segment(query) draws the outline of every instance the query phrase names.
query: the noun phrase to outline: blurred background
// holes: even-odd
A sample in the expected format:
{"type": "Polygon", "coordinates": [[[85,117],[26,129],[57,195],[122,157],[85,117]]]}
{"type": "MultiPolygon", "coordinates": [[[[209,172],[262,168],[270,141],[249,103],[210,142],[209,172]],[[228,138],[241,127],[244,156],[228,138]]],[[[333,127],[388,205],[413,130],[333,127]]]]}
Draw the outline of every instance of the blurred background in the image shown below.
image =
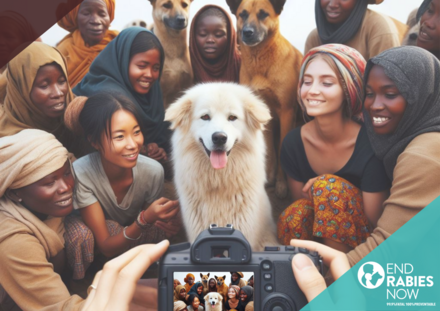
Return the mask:
{"type": "MultiPolygon", "coordinates": [[[[310,32],[316,27],[314,14],[315,0],[287,0],[283,11],[280,16],[280,21],[281,33],[299,50],[303,52],[306,39],[310,32]]],[[[153,23],[152,14],[152,6],[148,0],[116,0],[116,9],[115,18],[110,28],[121,31],[128,24],[135,20],[143,20],[149,25],[153,23]]],[[[419,7],[423,0],[385,0],[381,5],[370,5],[369,8],[394,18],[406,24],[409,13],[414,9],[419,7]]],[[[54,46],[68,33],[57,25],[55,25],[42,35],[43,42],[54,46]]],[[[207,4],[214,4],[223,7],[230,13],[226,0],[194,0],[190,8],[190,23],[192,18],[200,8],[207,4]]],[[[236,16],[232,16],[234,21],[236,16]]]]}

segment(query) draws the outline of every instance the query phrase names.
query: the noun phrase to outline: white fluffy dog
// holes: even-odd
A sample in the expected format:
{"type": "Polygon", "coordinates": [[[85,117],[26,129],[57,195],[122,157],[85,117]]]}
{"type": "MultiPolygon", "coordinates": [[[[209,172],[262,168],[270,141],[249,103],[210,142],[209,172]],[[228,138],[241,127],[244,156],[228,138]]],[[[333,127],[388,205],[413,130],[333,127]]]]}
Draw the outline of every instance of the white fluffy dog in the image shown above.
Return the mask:
{"type": "Polygon", "coordinates": [[[193,242],[200,232],[208,228],[211,223],[216,223],[219,227],[230,223],[244,234],[254,251],[261,251],[267,245],[277,245],[275,225],[272,217],[271,206],[264,186],[266,181],[265,168],[265,144],[263,136],[264,126],[271,118],[268,108],[249,88],[231,83],[209,83],[198,85],[190,89],[167,110],[165,119],[171,122],[171,128],[175,130],[172,139],[173,158],[175,174],[175,183],[179,198],[185,227],[190,242],[193,242]]]}
{"type": "Polygon", "coordinates": [[[209,292],[211,293],[206,294],[204,298],[205,300],[205,310],[208,311],[221,311],[222,309],[222,302],[223,298],[221,294],[219,293],[213,292],[209,292]]]}

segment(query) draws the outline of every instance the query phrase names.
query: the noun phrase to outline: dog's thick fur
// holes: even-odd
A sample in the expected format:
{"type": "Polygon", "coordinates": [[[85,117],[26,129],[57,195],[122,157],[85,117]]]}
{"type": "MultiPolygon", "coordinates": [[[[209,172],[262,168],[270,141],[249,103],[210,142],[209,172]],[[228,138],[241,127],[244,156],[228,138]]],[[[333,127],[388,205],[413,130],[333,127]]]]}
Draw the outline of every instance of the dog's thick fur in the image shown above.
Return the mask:
{"type": "Polygon", "coordinates": [[[202,285],[203,285],[203,294],[206,294],[208,291],[209,284],[208,284],[210,273],[206,274],[208,275],[202,275],[204,274],[200,273],[202,285]]]}
{"type": "Polygon", "coordinates": [[[153,7],[153,18],[154,22],[153,31],[160,41],[163,47],[165,54],[165,61],[160,81],[163,94],[164,106],[167,107],[183,93],[181,92],[193,85],[193,74],[191,65],[187,40],[187,30],[189,15],[189,7],[193,0],[149,0],[153,7]]]}
{"type": "Polygon", "coordinates": [[[269,107],[273,118],[269,125],[265,136],[268,150],[267,169],[268,184],[276,184],[276,195],[282,199],[287,193],[287,184],[279,162],[281,143],[288,132],[293,128],[303,123],[302,113],[297,100],[297,88],[301,62],[303,57],[301,53],[288,42],[281,34],[279,28],[279,16],[286,0],[227,0],[228,5],[237,18],[237,32],[242,55],[242,61],[240,73],[240,84],[248,85],[260,95],[269,107]]]}
{"type": "Polygon", "coordinates": [[[247,87],[231,83],[208,83],[198,85],[190,89],[166,111],[165,119],[171,122],[171,127],[174,131],[172,141],[174,172],[174,179],[180,203],[185,228],[190,242],[193,242],[200,232],[207,229],[212,222],[222,227],[229,223],[244,234],[254,251],[262,251],[265,245],[277,245],[275,225],[272,216],[270,203],[264,187],[265,181],[265,146],[263,134],[264,125],[270,120],[270,114],[266,105],[247,87]],[[217,132],[225,132],[229,137],[224,149],[229,153],[227,165],[222,169],[214,169],[207,150],[216,150],[211,137],[217,132]],[[211,120],[201,120],[208,114],[211,120]],[[237,120],[229,121],[230,116],[235,116],[237,120]]]}
{"type": "Polygon", "coordinates": [[[225,303],[227,299],[227,294],[229,289],[227,285],[225,283],[226,276],[220,277],[214,276],[217,282],[217,292],[221,295],[223,299],[223,303],[225,303]]]}
{"type": "Polygon", "coordinates": [[[205,302],[205,310],[208,311],[222,311],[223,309],[223,298],[221,294],[220,293],[216,293],[213,292],[209,293],[204,296],[205,302]],[[213,306],[212,302],[216,303],[213,306]]]}
{"type": "Polygon", "coordinates": [[[418,9],[416,9],[412,11],[408,17],[407,24],[409,28],[408,32],[407,33],[402,42],[402,45],[407,45],[416,46],[417,44],[418,35],[420,30],[420,22],[418,22],[416,17],[418,9]]]}

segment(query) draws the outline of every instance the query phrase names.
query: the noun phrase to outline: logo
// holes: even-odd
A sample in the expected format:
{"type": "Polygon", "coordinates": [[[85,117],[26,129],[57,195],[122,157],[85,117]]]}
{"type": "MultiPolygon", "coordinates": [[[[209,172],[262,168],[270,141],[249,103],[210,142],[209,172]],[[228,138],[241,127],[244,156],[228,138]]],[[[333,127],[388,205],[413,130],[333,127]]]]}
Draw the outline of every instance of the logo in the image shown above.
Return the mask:
{"type": "Polygon", "coordinates": [[[358,279],[362,286],[369,289],[373,289],[377,288],[384,282],[385,278],[385,274],[384,270],[381,265],[375,262],[367,262],[360,267],[358,271],[358,279]]]}

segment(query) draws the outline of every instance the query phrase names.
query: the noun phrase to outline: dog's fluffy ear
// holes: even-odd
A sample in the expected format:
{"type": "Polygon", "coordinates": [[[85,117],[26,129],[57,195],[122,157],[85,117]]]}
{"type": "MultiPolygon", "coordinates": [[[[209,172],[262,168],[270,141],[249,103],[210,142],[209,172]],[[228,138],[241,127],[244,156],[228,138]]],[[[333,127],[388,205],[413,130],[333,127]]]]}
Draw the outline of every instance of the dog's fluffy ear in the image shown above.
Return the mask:
{"type": "Polygon", "coordinates": [[[200,274],[201,278],[203,278],[203,274],[201,272],[200,274]]]}
{"type": "Polygon", "coordinates": [[[226,275],[224,275],[223,278],[224,281],[226,279],[226,275]]]}
{"type": "Polygon", "coordinates": [[[246,122],[251,128],[264,130],[264,125],[268,123],[271,118],[270,111],[265,103],[257,96],[252,94],[252,96],[247,96],[244,107],[246,116],[246,122]]]}
{"type": "Polygon", "coordinates": [[[286,1],[287,0],[270,0],[271,3],[277,15],[280,15],[283,9],[284,5],[286,1]]]}
{"type": "Polygon", "coordinates": [[[210,274],[210,273],[208,273],[207,275],[209,278],[210,274]]]}
{"type": "Polygon", "coordinates": [[[191,99],[185,94],[175,102],[166,110],[165,117],[165,121],[171,122],[170,128],[173,130],[178,127],[182,127],[184,129],[188,129],[190,126],[191,119],[192,103],[191,99]]]}
{"type": "Polygon", "coordinates": [[[204,300],[207,301],[209,298],[209,293],[204,296],[204,300]]]}
{"type": "Polygon", "coordinates": [[[218,277],[216,276],[214,276],[217,281],[218,279],[218,277]]]}
{"type": "Polygon", "coordinates": [[[231,11],[235,16],[236,14],[236,13],[242,1],[243,0],[226,0],[227,3],[231,11]]]}

